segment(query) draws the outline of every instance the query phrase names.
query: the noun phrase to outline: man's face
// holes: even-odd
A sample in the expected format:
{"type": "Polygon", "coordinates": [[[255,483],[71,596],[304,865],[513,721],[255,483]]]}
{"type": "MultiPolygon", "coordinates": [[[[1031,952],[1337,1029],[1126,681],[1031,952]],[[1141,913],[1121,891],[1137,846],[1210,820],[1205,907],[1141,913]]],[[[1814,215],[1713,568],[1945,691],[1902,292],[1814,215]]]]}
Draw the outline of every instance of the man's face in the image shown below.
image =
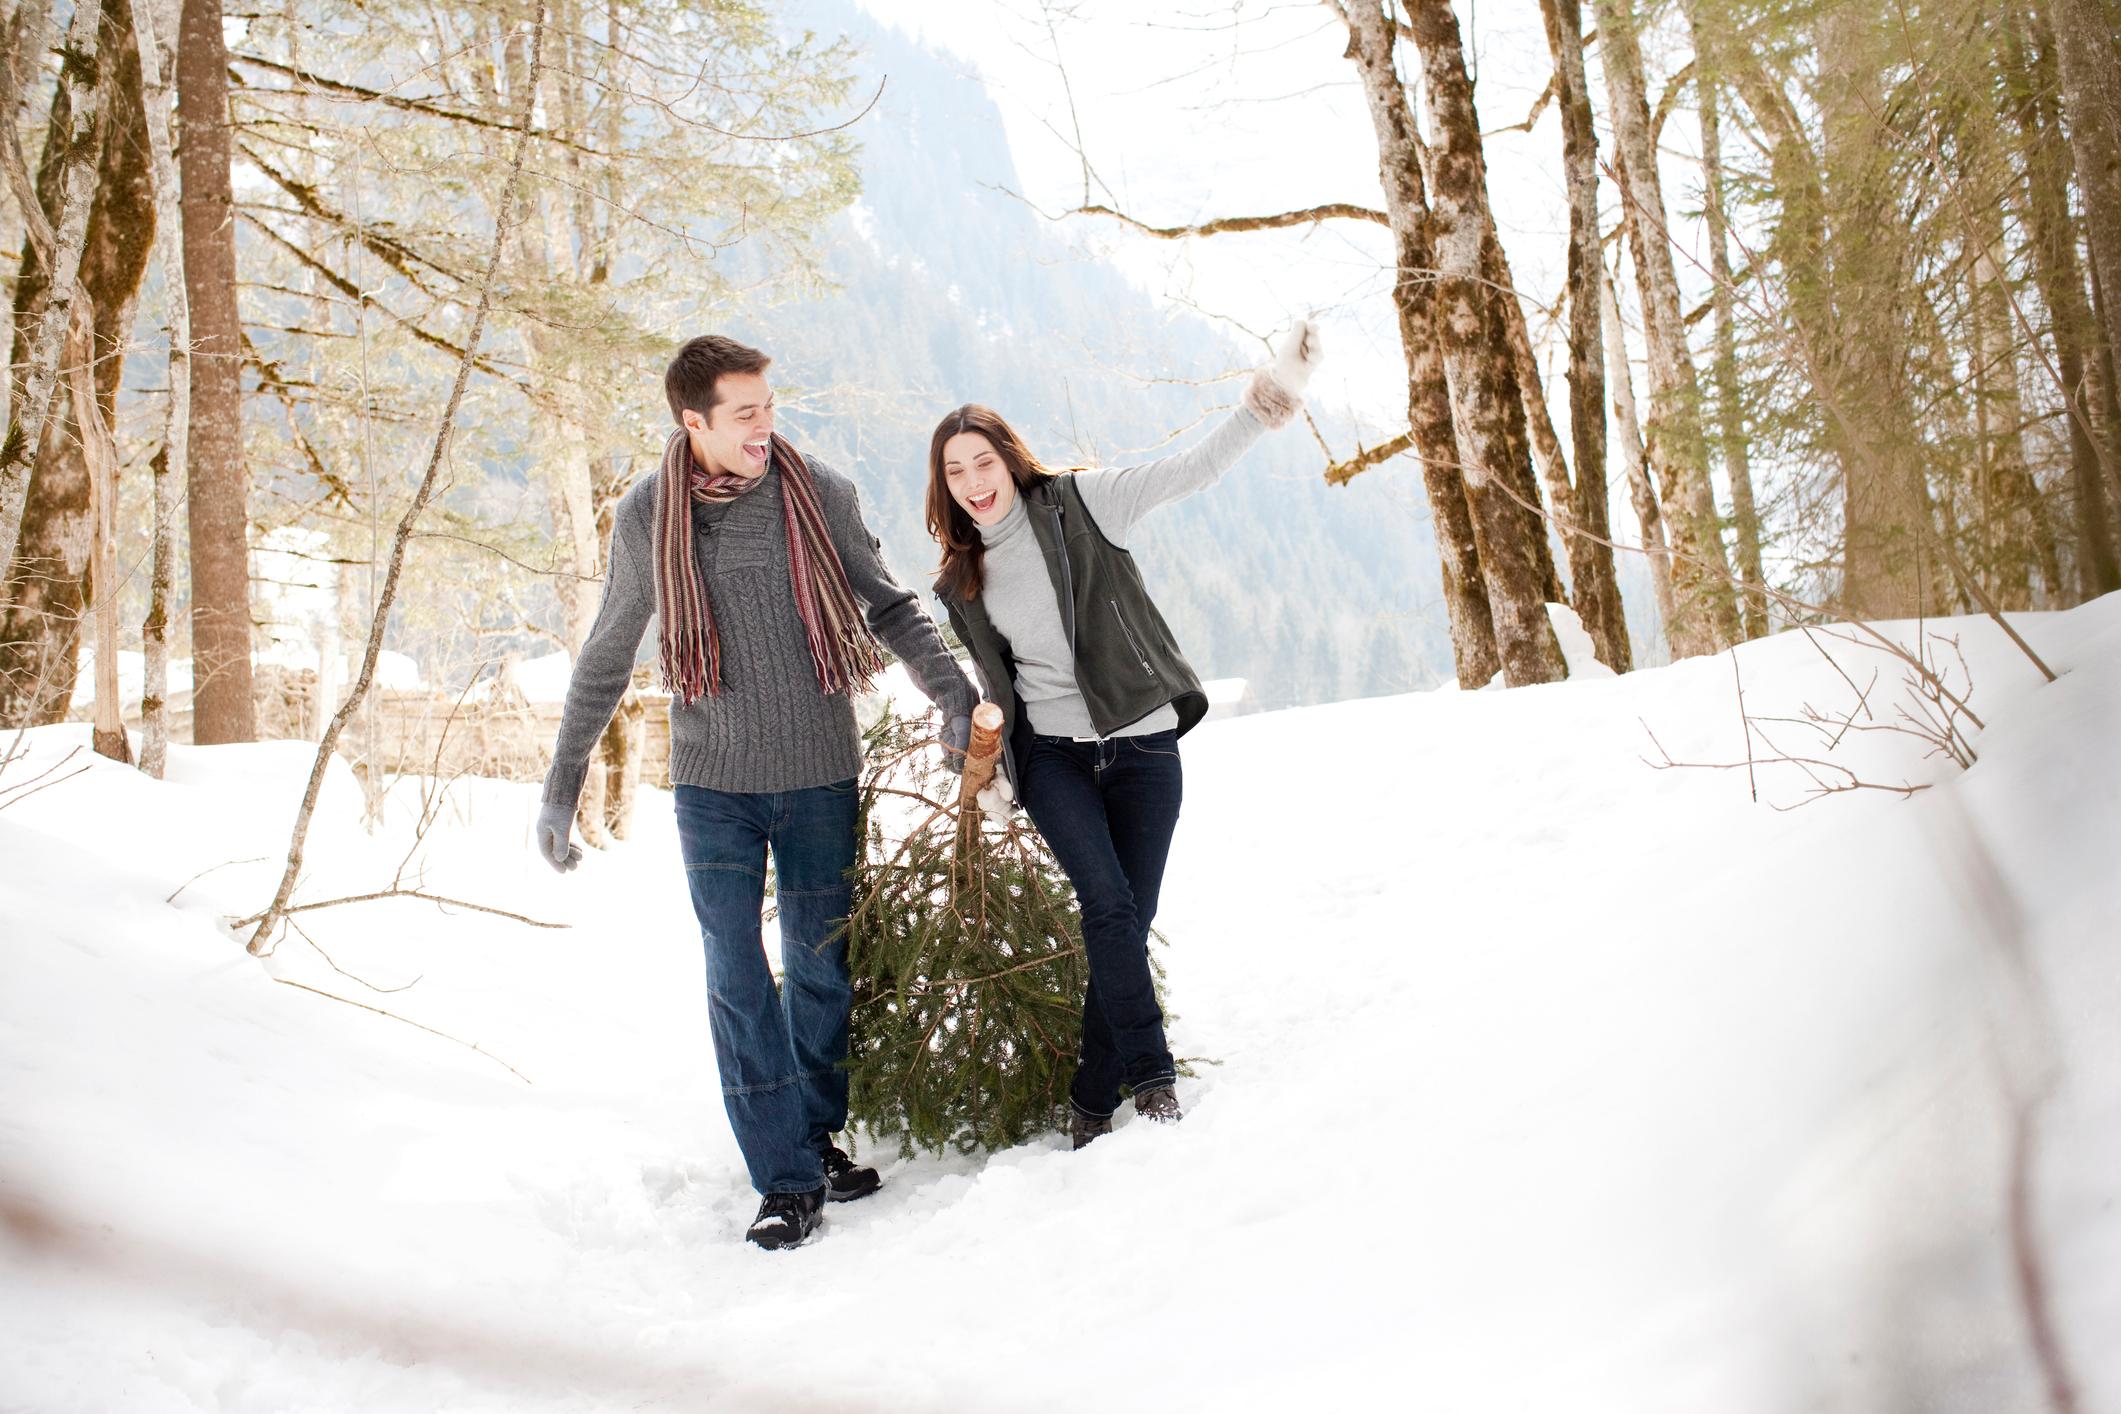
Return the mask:
{"type": "Polygon", "coordinates": [[[765,473],[775,416],[772,392],[764,373],[725,373],[717,379],[715,404],[707,416],[688,409],[681,415],[695,460],[706,471],[755,478],[765,473]]]}
{"type": "Polygon", "coordinates": [[[985,434],[968,431],[953,435],[944,444],[943,461],[946,484],[953,499],[980,526],[991,526],[1002,520],[1010,511],[1017,490],[1007,465],[985,434]]]}

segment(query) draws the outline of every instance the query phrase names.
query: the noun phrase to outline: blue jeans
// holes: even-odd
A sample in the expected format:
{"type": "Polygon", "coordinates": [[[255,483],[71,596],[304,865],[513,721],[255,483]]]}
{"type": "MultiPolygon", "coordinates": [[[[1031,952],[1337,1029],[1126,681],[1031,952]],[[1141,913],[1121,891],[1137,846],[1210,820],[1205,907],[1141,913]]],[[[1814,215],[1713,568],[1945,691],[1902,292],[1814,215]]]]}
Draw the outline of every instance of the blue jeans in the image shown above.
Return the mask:
{"type": "Polygon", "coordinates": [[[710,1025],[726,1108],[754,1188],[761,1193],[808,1192],[824,1184],[819,1148],[847,1122],[847,1074],[840,1066],[846,1055],[851,992],[842,939],[825,945],[850,910],[850,871],[856,852],[857,783],[851,779],[832,785],[776,793],[733,793],[686,785],[675,786],[677,824],[691,898],[701,927],[705,953],[710,1025]],[[767,963],[760,931],[768,848],[775,866],[783,980],[778,989],[767,963]]]}
{"type": "Polygon", "coordinates": [[[1182,769],[1174,732],[1091,741],[1036,735],[1019,768],[1021,801],[1076,889],[1090,976],[1083,1009],[1081,1051],[1070,1097],[1078,1110],[1095,1117],[1109,1116],[1117,1107],[1122,1082],[1137,1092],[1175,1077],[1147,953],[1148,936],[1182,799],[1182,769]]]}

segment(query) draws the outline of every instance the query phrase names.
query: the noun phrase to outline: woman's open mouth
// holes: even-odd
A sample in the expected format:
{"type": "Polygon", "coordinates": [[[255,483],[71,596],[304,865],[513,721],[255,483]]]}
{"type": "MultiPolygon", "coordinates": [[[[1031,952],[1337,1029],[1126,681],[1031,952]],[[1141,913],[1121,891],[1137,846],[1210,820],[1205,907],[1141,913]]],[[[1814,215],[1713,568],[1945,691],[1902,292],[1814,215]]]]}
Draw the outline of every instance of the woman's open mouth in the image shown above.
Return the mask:
{"type": "Polygon", "coordinates": [[[997,499],[998,491],[990,491],[982,495],[968,498],[968,506],[975,515],[984,514],[993,507],[997,499]]]}

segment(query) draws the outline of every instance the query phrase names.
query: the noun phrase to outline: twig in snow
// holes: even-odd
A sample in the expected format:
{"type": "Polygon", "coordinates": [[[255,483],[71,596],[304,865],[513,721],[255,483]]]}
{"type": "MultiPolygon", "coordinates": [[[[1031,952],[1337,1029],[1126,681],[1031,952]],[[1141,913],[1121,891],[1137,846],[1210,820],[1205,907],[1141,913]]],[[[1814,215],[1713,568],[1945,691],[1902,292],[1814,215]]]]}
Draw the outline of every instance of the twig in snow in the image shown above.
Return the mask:
{"type": "MultiPolygon", "coordinates": [[[[1810,626],[1803,626],[1801,630],[1807,639],[1857,696],[1859,709],[1867,716],[1871,716],[1867,704],[1868,688],[1859,690],[1841,665],[1818,642],[1810,626]]],[[[1874,669],[1871,686],[1875,686],[1876,674],[1874,669]]]]}
{"type": "MultiPolygon", "coordinates": [[[[1644,720],[1643,725],[1661,759],[1640,758],[1653,769],[1753,770],[1753,760],[1798,767],[1814,782],[1814,790],[1798,805],[1807,804],[1823,796],[1865,790],[1884,791],[1908,797],[1928,788],[1926,784],[1893,784],[1863,780],[1850,768],[1838,762],[1799,756],[1783,751],[1758,725],[1759,719],[1749,719],[1751,727],[1776,754],[1770,756],[1733,762],[1711,761],[1683,761],[1673,758],[1644,720]],[[1819,772],[1837,773],[1840,779],[1830,779],[1819,772]]],[[[1778,811],[1796,808],[1768,803],[1778,811]]]]}
{"type": "Polygon", "coordinates": [[[275,977],[275,982],[384,1016],[472,1050],[508,1070],[527,1085],[532,1085],[530,1079],[504,1060],[475,1043],[464,1040],[388,1010],[288,979],[275,977]]]}
{"type": "Polygon", "coordinates": [[[1752,727],[1745,710],[1743,683],[1735,647],[1728,652],[1732,663],[1737,693],[1737,702],[1745,748],[1749,787],[1752,802],[1757,804],[1759,800],[1751,743],[1752,737],[1752,727]]]}
{"type": "Polygon", "coordinates": [[[165,898],[165,903],[173,903],[176,897],[193,883],[209,874],[224,868],[244,864],[266,861],[270,857],[260,856],[249,859],[230,861],[224,861],[200,871],[189,878],[165,898]]]}
{"type": "Polygon", "coordinates": [[[534,927],[557,930],[571,928],[570,924],[544,921],[493,906],[424,891],[420,889],[391,888],[364,894],[296,904],[287,904],[236,920],[232,927],[243,928],[259,925],[261,934],[266,921],[299,913],[343,905],[392,898],[406,898],[430,901],[442,906],[458,907],[503,917],[534,927]]]}
{"type": "Polygon", "coordinates": [[[36,776],[0,790],[0,795],[6,795],[12,798],[0,801],[0,809],[4,809],[41,790],[60,783],[89,769],[86,764],[54,780],[45,779],[79,753],[81,748],[77,746],[71,749],[57,761],[36,776]]]}
{"type": "Polygon", "coordinates": [[[423,978],[424,973],[397,987],[381,987],[339,966],[329,953],[305,930],[291,918],[285,920],[291,929],[307,943],[336,972],[379,994],[389,994],[408,990],[423,978]]]}

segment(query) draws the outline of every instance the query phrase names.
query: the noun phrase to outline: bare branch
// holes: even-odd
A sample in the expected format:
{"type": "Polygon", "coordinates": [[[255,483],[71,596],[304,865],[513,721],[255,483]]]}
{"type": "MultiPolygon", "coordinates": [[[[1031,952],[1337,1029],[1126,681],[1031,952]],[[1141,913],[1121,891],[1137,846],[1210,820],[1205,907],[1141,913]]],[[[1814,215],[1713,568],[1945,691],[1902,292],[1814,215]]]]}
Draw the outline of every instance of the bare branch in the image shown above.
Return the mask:
{"type": "Polygon", "coordinates": [[[1312,224],[1331,219],[1351,219],[1389,226],[1388,217],[1381,211],[1348,203],[1328,203],[1304,209],[1270,215],[1221,218],[1194,225],[1165,227],[1154,226],[1103,204],[1087,204],[1068,211],[1063,215],[1098,215],[1115,219],[1145,234],[1162,239],[1171,239],[1282,228],[1312,224]]]}
{"type": "MultiPolygon", "coordinates": [[[[408,889],[394,887],[362,894],[298,904],[284,904],[275,911],[282,916],[339,906],[391,898],[408,898],[495,915],[541,929],[560,930],[571,928],[572,924],[544,921],[493,906],[443,895],[434,894],[418,888],[408,889]]],[[[274,910],[267,910],[236,920],[232,926],[242,928],[262,923],[274,910]]]]}
{"type": "Polygon", "coordinates": [[[393,1012],[286,978],[275,977],[275,982],[384,1016],[467,1048],[480,1054],[500,1065],[528,1085],[532,1084],[529,1078],[504,1060],[475,1043],[467,1041],[393,1012]]]}
{"type": "MultiPolygon", "coordinates": [[[[248,96],[312,93],[331,95],[378,103],[397,110],[443,118],[475,127],[513,133],[517,130],[513,123],[488,117],[477,111],[451,108],[426,100],[401,96],[327,77],[254,54],[231,51],[229,73],[231,88],[248,96]],[[287,89],[262,89],[247,84],[236,68],[239,63],[292,79],[302,87],[287,89]]],[[[532,129],[532,136],[597,157],[609,156],[562,134],[546,129],[532,129]]]]}
{"type": "Polygon", "coordinates": [[[0,809],[4,809],[50,786],[58,784],[89,769],[86,764],[52,780],[45,779],[80,752],[81,748],[77,747],[71,749],[55,763],[44,771],[26,781],[17,783],[0,792],[11,797],[0,802],[0,809]]]}
{"type": "Polygon", "coordinates": [[[1410,429],[1375,447],[1359,451],[1354,457],[1329,465],[1322,474],[1329,485],[1345,485],[1363,470],[1398,456],[1410,449],[1413,444],[1413,434],[1410,429]]]}
{"type": "Polygon", "coordinates": [[[173,903],[176,897],[198,880],[221,869],[244,864],[266,862],[269,856],[260,856],[248,859],[225,861],[202,870],[190,877],[164,898],[166,903],[173,903]]]}

